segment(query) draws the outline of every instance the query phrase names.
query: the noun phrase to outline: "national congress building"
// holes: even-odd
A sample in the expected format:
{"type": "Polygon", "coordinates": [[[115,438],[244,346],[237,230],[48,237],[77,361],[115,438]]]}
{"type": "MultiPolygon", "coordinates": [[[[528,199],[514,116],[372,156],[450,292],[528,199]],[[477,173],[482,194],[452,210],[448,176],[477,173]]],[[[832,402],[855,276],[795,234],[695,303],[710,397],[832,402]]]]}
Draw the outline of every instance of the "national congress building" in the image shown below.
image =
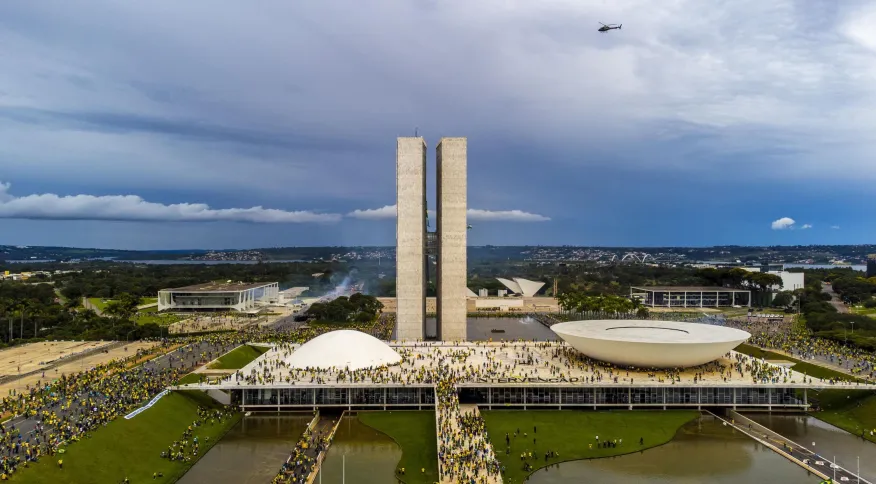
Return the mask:
{"type": "Polygon", "coordinates": [[[437,226],[435,232],[430,232],[427,227],[426,178],[427,145],[423,137],[399,137],[397,141],[397,267],[396,285],[397,305],[397,339],[410,341],[431,338],[448,341],[466,340],[467,312],[466,308],[467,286],[467,139],[462,137],[442,138],[436,147],[437,180],[437,226]],[[437,311],[436,334],[428,335],[426,331],[426,289],[428,281],[428,258],[430,254],[437,255],[437,311]]]}

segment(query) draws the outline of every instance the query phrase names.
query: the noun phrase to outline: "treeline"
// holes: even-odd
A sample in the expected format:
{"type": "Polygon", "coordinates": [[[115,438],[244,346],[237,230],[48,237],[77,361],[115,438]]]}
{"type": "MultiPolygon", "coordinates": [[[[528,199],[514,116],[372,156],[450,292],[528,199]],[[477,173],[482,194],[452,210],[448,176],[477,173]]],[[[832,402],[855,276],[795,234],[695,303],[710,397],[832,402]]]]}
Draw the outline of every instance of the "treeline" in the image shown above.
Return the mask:
{"type": "Polygon", "coordinates": [[[203,265],[199,264],[173,265],[139,265],[119,263],[94,264],[80,272],[55,275],[52,279],[67,299],[78,300],[82,297],[96,297],[112,299],[124,293],[140,297],[155,297],[160,289],[180,287],[213,281],[277,282],[285,286],[305,286],[316,292],[330,289],[346,273],[342,264],[276,263],[203,265]],[[313,273],[324,273],[319,277],[312,277],[313,273]]]}
{"type": "Polygon", "coordinates": [[[375,297],[359,293],[356,293],[349,297],[342,296],[330,301],[322,303],[315,303],[310,306],[307,312],[307,316],[317,322],[335,323],[348,322],[358,322],[362,323],[374,321],[384,306],[375,297]]]}
{"type": "Polygon", "coordinates": [[[580,313],[583,312],[593,312],[615,314],[627,314],[635,312],[640,317],[648,317],[648,310],[641,303],[638,299],[630,299],[622,296],[608,295],[588,295],[581,293],[562,293],[557,298],[558,303],[562,310],[580,313]]]}
{"type": "Polygon", "coordinates": [[[860,273],[851,270],[839,269],[806,271],[806,284],[804,289],[795,291],[795,295],[800,297],[800,308],[808,328],[818,336],[855,345],[868,350],[876,350],[876,318],[858,314],[840,313],[830,302],[832,296],[822,290],[822,281],[830,282],[833,289],[846,301],[853,303],[873,304],[873,296],[876,292],[876,283],[860,277],[860,273]]]}
{"type": "Polygon", "coordinates": [[[161,328],[154,324],[138,325],[130,320],[131,313],[118,314],[112,317],[102,317],[89,310],[78,311],[62,305],[51,284],[29,284],[18,282],[5,281],[0,283],[0,340],[5,345],[42,339],[132,340],[147,337],[161,336],[161,328]]]}

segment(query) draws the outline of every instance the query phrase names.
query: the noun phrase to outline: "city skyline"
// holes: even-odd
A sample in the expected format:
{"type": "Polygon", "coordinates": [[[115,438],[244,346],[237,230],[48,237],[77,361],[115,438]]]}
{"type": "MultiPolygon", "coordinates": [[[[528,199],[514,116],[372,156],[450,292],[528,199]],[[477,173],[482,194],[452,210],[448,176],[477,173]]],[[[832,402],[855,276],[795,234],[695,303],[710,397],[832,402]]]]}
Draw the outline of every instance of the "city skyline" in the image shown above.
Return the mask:
{"type": "MultiPolygon", "coordinates": [[[[166,4],[133,5],[96,1],[72,10],[52,1],[0,5],[0,33],[11,54],[0,61],[0,230],[9,245],[49,245],[130,249],[246,248],[325,245],[393,245],[394,237],[393,139],[402,136],[465,133],[469,140],[469,237],[472,245],[664,246],[846,244],[871,242],[876,234],[868,209],[876,198],[872,98],[876,75],[868,67],[876,58],[876,6],[855,0],[832,6],[792,2],[705,5],[692,1],[663,4],[589,2],[479,6],[457,1],[349,9],[337,5],[268,3],[262,11],[191,1],[168,22],[166,4]],[[606,34],[596,32],[597,21],[616,21],[625,27],[606,34]],[[430,75],[433,64],[458,72],[452,80],[430,75]],[[348,34],[336,36],[336,23],[348,34]]],[[[435,183],[426,187],[429,207],[436,207],[435,183]]]]}

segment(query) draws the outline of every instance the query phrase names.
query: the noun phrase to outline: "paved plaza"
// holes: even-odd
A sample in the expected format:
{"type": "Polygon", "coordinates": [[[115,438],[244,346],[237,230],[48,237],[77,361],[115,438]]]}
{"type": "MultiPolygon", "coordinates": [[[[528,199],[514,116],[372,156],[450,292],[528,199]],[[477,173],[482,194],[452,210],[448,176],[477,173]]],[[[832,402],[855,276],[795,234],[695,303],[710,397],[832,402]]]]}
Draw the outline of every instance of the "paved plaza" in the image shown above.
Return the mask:
{"type": "MultiPolygon", "coordinates": [[[[19,392],[35,387],[38,382],[50,381],[62,375],[69,375],[89,369],[116,359],[122,359],[135,354],[140,350],[150,349],[158,343],[152,342],[133,342],[129,344],[107,348],[111,344],[100,342],[88,342],[89,345],[97,345],[101,350],[69,362],[54,366],[47,370],[30,374],[19,378],[14,378],[0,384],[0,394],[6,395],[12,390],[19,392]]],[[[32,345],[42,345],[42,343],[35,343],[32,345]]]]}
{"type": "Polygon", "coordinates": [[[31,343],[0,350],[0,376],[5,376],[23,374],[42,369],[58,360],[71,357],[111,345],[114,342],[106,341],[53,341],[49,342],[31,343]]]}
{"type": "MultiPolygon", "coordinates": [[[[437,369],[458,376],[457,384],[476,383],[527,383],[550,384],[591,383],[607,386],[647,385],[748,386],[766,384],[799,387],[822,388],[833,384],[732,350],[720,359],[702,366],[683,369],[642,370],[623,368],[581,357],[572,347],[562,342],[495,343],[481,342],[451,343],[420,343],[391,344],[404,359],[400,365],[353,371],[341,368],[321,369],[295,369],[287,367],[285,361],[298,346],[292,345],[276,346],[218,385],[236,388],[299,385],[326,385],[363,386],[386,384],[398,386],[435,383],[437,369]]],[[[876,389],[875,385],[859,385],[855,388],[876,389]]]]}

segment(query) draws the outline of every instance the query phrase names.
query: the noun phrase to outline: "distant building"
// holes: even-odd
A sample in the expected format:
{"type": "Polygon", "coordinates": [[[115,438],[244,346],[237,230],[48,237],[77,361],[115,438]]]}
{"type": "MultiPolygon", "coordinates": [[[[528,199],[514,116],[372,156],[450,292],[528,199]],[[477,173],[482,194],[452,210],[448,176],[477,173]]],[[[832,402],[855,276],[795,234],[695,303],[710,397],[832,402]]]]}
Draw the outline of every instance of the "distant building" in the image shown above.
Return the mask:
{"type": "Polygon", "coordinates": [[[792,291],[803,288],[805,284],[805,277],[803,272],[791,272],[785,271],[783,265],[765,265],[761,266],[744,266],[740,268],[753,272],[763,272],[779,276],[782,280],[782,288],[775,286],[771,288],[773,292],[784,291],[792,291]]]}
{"type": "Polygon", "coordinates": [[[868,256],[866,268],[866,278],[876,277],[876,254],[872,254],[868,256]]]}
{"type": "Polygon", "coordinates": [[[721,287],[704,287],[666,286],[648,286],[646,287],[631,287],[630,298],[638,298],[643,305],[651,307],[683,308],[694,307],[716,307],[751,306],[751,291],[745,290],[721,287]]]}
{"type": "Polygon", "coordinates": [[[531,281],[521,278],[512,278],[511,280],[502,278],[497,278],[497,280],[510,290],[510,292],[517,295],[521,295],[525,297],[532,297],[547,283],[535,281],[531,281]]]}
{"type": "Polygon", "coordinates": [[[177,288],[160,290],[158,294],[158,311],[166,311],[233,311],[251,313],[256,313],[264,306],[277,303],[279,298],[279,290],[278,283],[254,283],[213,282],[177,288]]]}

